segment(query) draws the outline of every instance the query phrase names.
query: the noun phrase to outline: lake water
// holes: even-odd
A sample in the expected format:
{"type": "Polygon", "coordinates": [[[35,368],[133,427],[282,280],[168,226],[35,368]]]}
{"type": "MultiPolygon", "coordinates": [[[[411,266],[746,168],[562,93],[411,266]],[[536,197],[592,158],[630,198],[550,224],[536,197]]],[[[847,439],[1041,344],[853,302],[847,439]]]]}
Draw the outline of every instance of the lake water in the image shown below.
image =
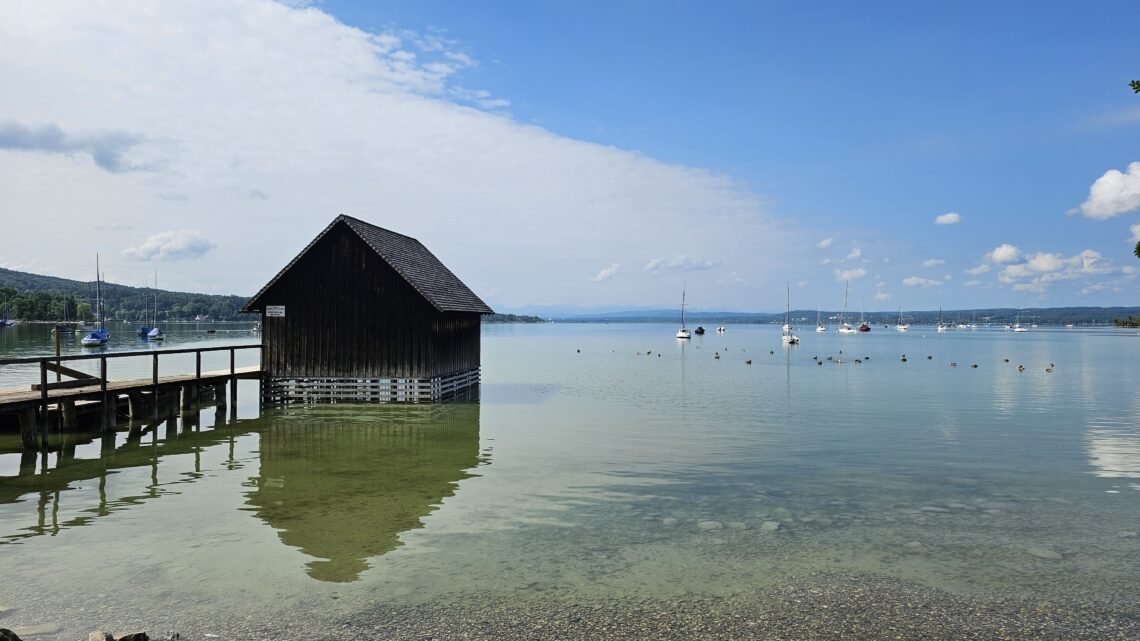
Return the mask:
{"type": "MultiPolygon", "coordinates": [[[[319,603],[322,616],[343,616],[378,603],[408,604],[507,598],[587,602],[617,597],[678,598],[729,595],[817,571],[838,569],[895,576],[955,593],[1134,602],[1140,569],[1140,338],[1134,331],[1037,330],[1023,334],[981,329],[937,334],[929,327],[847,336],[802,329],[800,346],[782,347],[777,326],[730,325],[727,333],[676,341],[673,326],[658,324],[484,325],[482,383],[477,401],[421,406],[328,406],[258,412],[256,383],[240,382],[236,418],[206,408],[199,417],[138,426],[46,457],[20,455],[17,435],[0,435],[0,604],[3,626],[55,623],[58,638],[78,638],[97,626],[166,630],[220,618],[267,621],[319,603]]],[[[168,348],[254,342],[246,331],[205,335],[200,327],[169,331],[168,348]]],[[[44,329],[0,330],[4,357],[51,348],[44,329]]],[[[11,387],[26,372],[3,367],[0,387],[11,387]]]]}

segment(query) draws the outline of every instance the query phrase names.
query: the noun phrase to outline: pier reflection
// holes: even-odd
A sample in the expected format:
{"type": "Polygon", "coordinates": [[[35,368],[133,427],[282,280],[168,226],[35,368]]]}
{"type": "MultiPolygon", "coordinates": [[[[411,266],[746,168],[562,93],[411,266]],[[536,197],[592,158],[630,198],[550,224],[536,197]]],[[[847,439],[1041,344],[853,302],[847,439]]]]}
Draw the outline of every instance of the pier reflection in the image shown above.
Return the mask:
{"type": "Polygon", "coordinates": [[[260,433],[260,473],[256,480],[256,489],[248,494],[246,503],[258,518],[277,530],[281,541],[314,559],[307,564],[307,573],[316,580],[332,582],[354,582],[370,565],[368,561],[401,546],[400,533],[424,526],[424,519],[457,490],[459,481],[473,476],[472,469],[487,461],[479,452],[479,404],[466,402],[428,405],[355,406],[351,405],[316,406],[270,420],[260,433]]]}
{"type": "Polygon", "coordinates": [[[18,436],[6,435],[0,446],[0,545],[42,535],[57,535],[70,528],[94,525],[102,518],[176,492],[174,485],[194,481],[201,477],[201,455],[204,450],[222,444],[228,444],[231,465],[240,465],[233,461],[235,440],[257,428],[255,421],[228,422],[225,408],[206,408],[201,411],[149,421],[135,421],[115,432],[87,434],[65,432],[52,435],[50,452],[23,450],[18,436]],[[150,473],[138,484],[115,482],[120,472],[150,467],[150,473]],[[189,454],[189,466],[161,466],[162,460],[189,454]]]}

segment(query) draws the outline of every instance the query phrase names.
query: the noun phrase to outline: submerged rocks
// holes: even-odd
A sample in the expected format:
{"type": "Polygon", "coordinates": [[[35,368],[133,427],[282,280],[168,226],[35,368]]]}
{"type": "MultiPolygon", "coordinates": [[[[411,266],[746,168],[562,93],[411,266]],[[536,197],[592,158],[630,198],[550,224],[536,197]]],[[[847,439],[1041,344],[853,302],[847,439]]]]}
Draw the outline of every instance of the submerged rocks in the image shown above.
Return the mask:
{"type": "Polygon", "coordinates": [[[1065,557],[1060,553],[1048,548],[1037,546],[1025,548],[1025,552],[1035,557],[1048,560],[1060,560],[1065,557]]]}
{"type": "Polygon", "coordinates": [[[723,529],[724,525],[720,521],[708,520],[706,521],[700,521],[697,525],[698,529],[705,531],[718,530],[723,529]]]}
{"type": "Polygon", "coordinates": [[[782,526],[781,522],[775,521],[769,521],[771,520],[762,522],[759,529],[763,532],[776,532],[780,530],[782,526]]]}

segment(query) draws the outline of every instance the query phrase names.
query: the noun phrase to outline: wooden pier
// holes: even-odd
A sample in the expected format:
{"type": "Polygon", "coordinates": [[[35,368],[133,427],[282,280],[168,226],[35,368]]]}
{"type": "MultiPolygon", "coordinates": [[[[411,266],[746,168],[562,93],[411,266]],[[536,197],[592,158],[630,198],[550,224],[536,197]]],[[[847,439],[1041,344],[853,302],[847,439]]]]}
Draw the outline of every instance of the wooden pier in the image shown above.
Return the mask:
{"type": "Polygon", "coordinates": [[[231,346],[90,354],[0,359],[0,365],[39,364],[39,383],[32,384],[29,389],[0,389],[0,415],[16,415],[25,447],[46,449],[49,430],[54,422],[59,430],[76,428],[79,414],[95,410],[99,416],[99,425],[104,429],[114,427],[121,402],[125,396],[131,418],[157,418],[163,410],[194,407],[205,389],[214,394],[219,404],[225,405],[225,386],[229,385],[230,407],[236,406],[236,382],[240,379],[261,380],[262,366],[236,367],[236,352],[242,350],[261,350],[261,344],[231,346]],[[108,359],[149,357],[152,361],[152,376],[148,378],[110,381],[106,372],[108,359]],[[159,357],[177,354],[195,354],[194,373],[159,376],[159,357]],[[229,351],[229,369],[202,372],[202,353],[229,351]],[[99,360],[99,375],[93,375],[66,367],[64,361],[99,360]],[[49,373],[55,380],[49,383],[49,373]]]}

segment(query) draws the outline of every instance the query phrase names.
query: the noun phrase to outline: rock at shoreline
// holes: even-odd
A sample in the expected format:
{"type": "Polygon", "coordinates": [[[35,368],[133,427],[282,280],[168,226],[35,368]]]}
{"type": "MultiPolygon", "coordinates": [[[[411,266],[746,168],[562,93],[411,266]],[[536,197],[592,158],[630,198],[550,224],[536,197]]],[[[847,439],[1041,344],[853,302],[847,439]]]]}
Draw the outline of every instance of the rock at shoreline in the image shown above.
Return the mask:
{"type": "Polygon", "coordinates": [[[20,637],[11,630],[4,628],[0,628],[0,641],[21,641],[20,637]]]}
{"type": "Polygon", "coordinates": [[[125,634],[116,638],[116,641],[149,641],[148,635],[144,632],[135,632],[126,634],[125,634]]]}
{"type": "Polygon", "coordinates": [[[101,631],[91,631],[88,637],[88,641],[114,641],[113,635],[109,633],[101,631]]]}

